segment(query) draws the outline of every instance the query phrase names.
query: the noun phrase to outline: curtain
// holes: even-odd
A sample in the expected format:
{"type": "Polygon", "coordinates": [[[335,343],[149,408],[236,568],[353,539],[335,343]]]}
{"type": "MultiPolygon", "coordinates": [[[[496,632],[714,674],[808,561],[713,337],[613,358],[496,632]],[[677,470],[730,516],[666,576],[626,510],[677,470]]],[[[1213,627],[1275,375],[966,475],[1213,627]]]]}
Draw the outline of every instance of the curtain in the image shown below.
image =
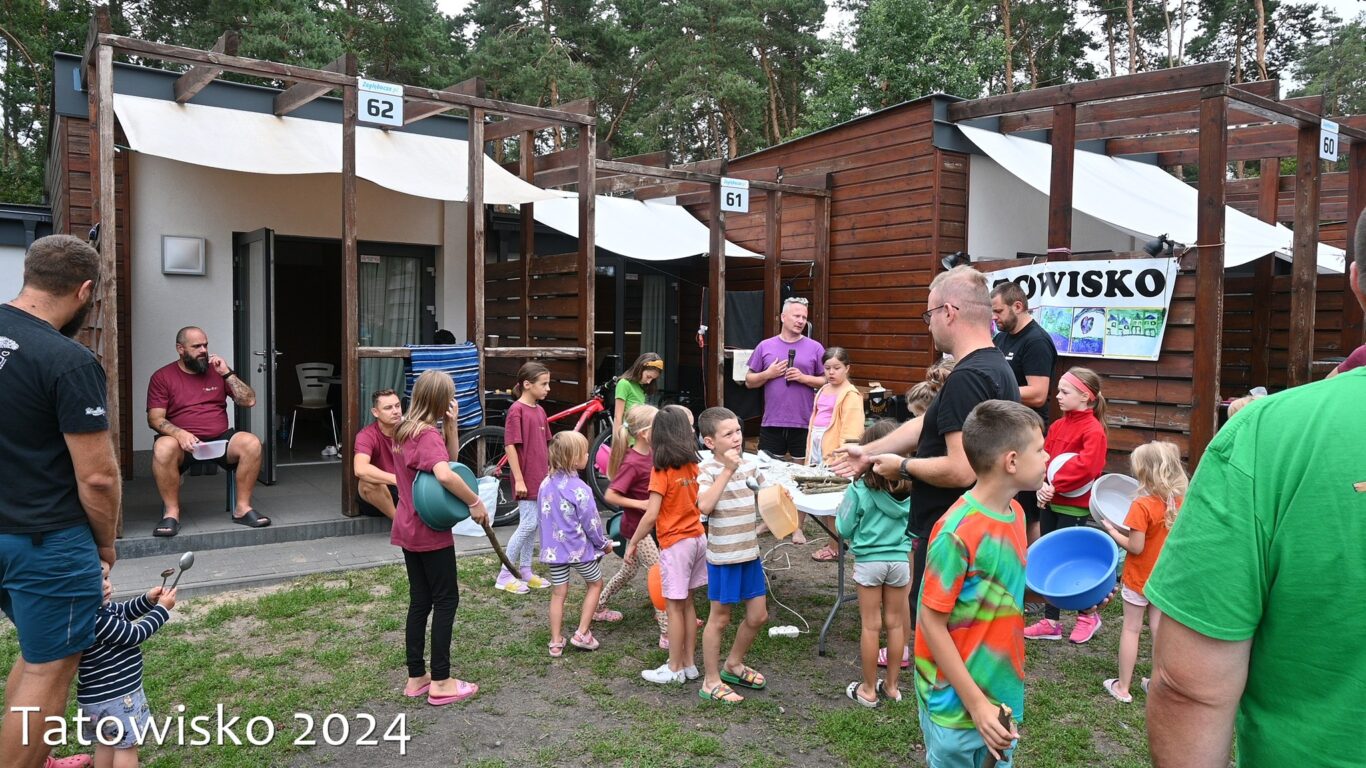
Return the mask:
{"type": "MultiPolygon", "coordinates": [[[[420,343],[419,306],[421,297],[419,283],[420,259],[404,257],[381,257],[361,255],[360,271],[359,342],[361,346],[401,346],[420,343]]],[[[404,361],[397,358],[363,359],[361,368],[361,426],[367,425],[373,421],[368,405],[370,393],[380,389],[391,388],[402,393],[404,382],[404,361]]]]}
{"type": "MultiPolygon", "coordinates": [[[[641,315],[641,342],[640,353],[655,352],[667,359],[667,282],[669,278],[664,275],[643,275],[643,295],[641,315]]],[[[673,381],[678,361],[665,359],[666,381],[673,381]]],[[[628,370],[635,360],[621,360],[622,370],[628,370]]]]}

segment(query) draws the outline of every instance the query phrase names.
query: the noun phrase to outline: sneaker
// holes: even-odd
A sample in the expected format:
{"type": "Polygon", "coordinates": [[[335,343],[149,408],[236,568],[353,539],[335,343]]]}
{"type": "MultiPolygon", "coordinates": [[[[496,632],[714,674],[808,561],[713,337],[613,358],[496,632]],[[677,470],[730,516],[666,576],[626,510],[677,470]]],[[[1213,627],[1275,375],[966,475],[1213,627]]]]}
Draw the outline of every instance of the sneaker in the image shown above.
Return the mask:
{"type": "Polygon", "coordinates": [[[505,571],[500,574],[495,583],[495,588],[504,591],[515,594],[527,594],[530,590],[527,584],[513,577],[505,571]]]}
{"type": "Polygon", "coordinates": [[[1024,635],[1027,639],[1046,640],[1061,640],[1062,636],[1062,628],[1060,622],[1046,619],[1043,619],[1025,628],[1024,635]]]}
{"type": "Polygon", "coordinates": [[[698,679],[700,674],[696,666],[688,666],[682,670],[684,676],[686,680],[691,681],[698,679]]]}
{"type": "Polygon", "coordinates": [[[667,662],[658,668],[645,670],[641,671],[641,677],[647,681],[659,684],[682,684],[685,680],[685,674],[682,670],[675,672],[671,670],[667,662]]]}
{"type": "Polygon", "coordinates": [[[1083,644],[1089,641],[1102,626],[1102,622],[1099,614],[1080,614],[1068,640],[1075,644],[1083,644]]]}
{"type": "Polygon", "coordinates": [[[525,583],[529,588],[536,589],[544,589],[552,586],[549,581],[533,573],[529,578],[525,579],[525,583]]]}

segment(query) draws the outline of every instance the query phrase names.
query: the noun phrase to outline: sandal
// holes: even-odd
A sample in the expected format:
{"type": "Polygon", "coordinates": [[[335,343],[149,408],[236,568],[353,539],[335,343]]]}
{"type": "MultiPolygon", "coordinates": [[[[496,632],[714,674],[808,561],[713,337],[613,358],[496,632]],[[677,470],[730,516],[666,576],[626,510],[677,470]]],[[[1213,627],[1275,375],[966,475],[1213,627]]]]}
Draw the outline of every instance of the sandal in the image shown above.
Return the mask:
{"type": "Polygon", "coordinates": [[[548,650],[550,658],[558,658],[562,657],[566,644],[563,640],[557,642],[552,640],[548,644],[548,650]]]}
{"type": "Polygon", "coordinates": [[[434,706],[441,706],[455,702],[462,701],[471,697],[477,693],[479,689],[479,685],[456,679],[456,693],[448,696],[428,695],[428,704],[434,706]]]}
{"type": "Polygon", "coordinates": [[[411,698],[417,698],[427,694],[432,683],[429,682],[414,690],[408,690],[405,686],[404,695],[411,698]]]}
{"type": "Polygon", "coordinates": [[[234,515],[231,520],[237,524],[243,525],[252,528],[260,528],[267,527],[272,523],[269,518],[262,516],[253,509],[249,509],[245,514],[239,517],[234,515]]]}
{"type": "Polygon", "coordinates": [[[745,698],[739,695],[724,682],[719,684],[709,692],[704,686],[699,688],[699,697],[704,700],[732,704],[741,703],[745,698]]]}
{"type": "Polygon", "coordinates": [[[1123,703],[1132,703],[1132,695],[1128,694],[1121,695],[1117,687],[1118,678],[1105,679],[1103,685],[1106,691],[1115,699],[1123,703]]]}
{"type": "Polygon", "coordinates": [[[569,641],[571,645],[582,650],[590,651],[598,649],[601,643],[594,638],[591,632],[583,633],[576,631],[569,641]]]}
{"type": "MultiPolygon", "coordinates": [[[[877,660],[877,666],[882,667],[887,667],[888,663],[888,652],[886,646],[879,649],[877,660]]],[[[904,650],[900,664],[902,669],[907,669],[910,667],[909,646],[904,650]]]]}
{"type": "Polygon", "coordinates": [[[720,673],[720,678],[727,683],[744,687],[755,690],[762,690],[766,684],[766,680],[763,675],[750,667],[744,666],[741,673],[737,675],[723,668],[720,673]]]}
{"type": "Polygon", "coordinates": [[[879,697],[896,702],[902,702],[902,695],[899,689],[886,689],[884,680],[879,679],[876,684],[876,692],[879,697]]]}
{"type": "Polygon", "coordinates": [[[592,620],[595,621],[607,622],[609,623],[622,621],[624,617],[622,613],[618,611],[610,609],[599,609],[593,613],[592,620]]]}
{"type": "Polygon", "coordinates": [[[856,681],[850,683],[846,688],[846,694],[848,698],[866,708],[877,708],[880,703],[876,698],[871,701],[864,699],[858,695],[858,689],[861,683],[856,681]]]}
{"type": "Polygon", "coordinates": [[[840,559],[840,555],[829,545],[827,545],[811,554],[811,559],[820,562],[833,562],[840,559]]]}
{"type": "Polygon", "coordinates": [[[180,527],[180,521],[176,518],[166,516],[161,519],[159,524],[153,529],[153,537],[173,537],[178,534],[180,527]]]}

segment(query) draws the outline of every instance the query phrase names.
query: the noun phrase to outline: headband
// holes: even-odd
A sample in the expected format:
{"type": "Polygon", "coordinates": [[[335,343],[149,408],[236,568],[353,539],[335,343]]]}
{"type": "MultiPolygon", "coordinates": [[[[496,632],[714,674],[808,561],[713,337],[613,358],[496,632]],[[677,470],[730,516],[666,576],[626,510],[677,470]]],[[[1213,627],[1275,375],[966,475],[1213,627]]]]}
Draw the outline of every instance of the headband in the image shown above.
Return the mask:
{"type": "Polygon", "coordinates": [[[1096,394],[1079,379],[1079,378],[1069,371],[1062,375],[1061,381],[1065,381],[1071,385],[1090,400],[1098,400],[1096,394]]]}
{"type": "Polygon", "coordinates": [[[654,360],[644,364],[644,367],[657,369],[658,370],[663,371],[665,366],[663,360],[654,360]]]}

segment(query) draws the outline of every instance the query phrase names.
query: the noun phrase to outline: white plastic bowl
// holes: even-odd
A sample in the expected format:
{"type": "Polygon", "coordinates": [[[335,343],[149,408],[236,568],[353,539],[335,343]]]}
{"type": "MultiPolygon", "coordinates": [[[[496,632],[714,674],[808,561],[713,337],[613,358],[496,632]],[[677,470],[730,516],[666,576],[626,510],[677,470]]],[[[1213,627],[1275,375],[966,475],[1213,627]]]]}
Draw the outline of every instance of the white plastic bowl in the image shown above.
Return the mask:
{"type": "Polygon", "coordinates": [[[218,440],[216,441],[202,442],[195,445],[192,451],[193,457],[198,460],[212,460],[222,458],[225,454],[229,440],[218,440]]]}
{"type": "MultiPolygon", "coordinates": [[[[1077,458],[1078,454],[1074,452],[1066,452],[1058,455],[1051,460],[1047,472],[1047,479],[1050,484],[1053,484],[1056,475],[1064,465],[1077,458]]],[[[1082,487],[1066,493],[1059,492],[1058,496],[1066,498],[1077,498],[1084,495],[1091,490],[1093,483],[1088,483],[1082,487]]]]}
{"type": "Polygon", "coordinates": [[[1122,530],[1128,531],[1125,521],[1131,506],[1138,496],[1139,484],[1134,478],[1120,474],[1107,474],[1097,479],[1093,484],[1090,502],[1090,510],[1093,518],[1098,522],[1108,520],[1122,530]]]}

